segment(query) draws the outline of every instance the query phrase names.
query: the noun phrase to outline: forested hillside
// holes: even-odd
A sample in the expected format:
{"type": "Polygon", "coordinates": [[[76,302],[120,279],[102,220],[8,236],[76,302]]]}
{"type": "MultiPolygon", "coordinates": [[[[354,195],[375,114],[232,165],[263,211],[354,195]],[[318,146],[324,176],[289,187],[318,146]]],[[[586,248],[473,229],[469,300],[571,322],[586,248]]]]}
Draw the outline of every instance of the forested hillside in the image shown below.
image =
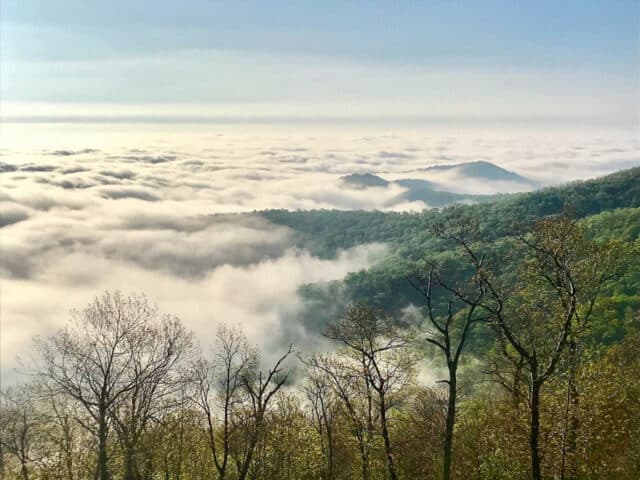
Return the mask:
{"type": "MultiPolygon", "coordinates": [[[[479,223],[484,239],[493,240],[511,234],[514,226],[525,225],[533,219],[562,212],[566,206],[576,218],[581,218],[608,210],[640,207],[640,166],[604,177],[587,181],[578,181],[564,186],[547,188],[531,192],[498,197],[495,201],[464,206],[465,211],[479,223]]],[[[401,212],[323,210],[307,211],[267,210],[259,214],[274,223],[288,226],[296,232],[298,246],[310,249],[315,255],[332,256],[339,249],[370,242],[388,242],[394,247],[419,248],[429,247],[432,239],[429,228],[439,212],[434,209],[417,213],[401,212]]]]}
{"type": "Polygon", "coordinates": [[[23,384],[3,390],[0,436],[3,479],[239,480],[314,479],[331,480],[495,479],[636,480],[640,473],[640,167],[603,178],[535,192],[501,197],[493,202],[414,213],[315,211],[268,211],[259,213],[270,221],[293,229],[297,245],[327,258],[352,245],[383,241],[389,248],[380,263],[335,282],[304,285],[298,337],[281,339],[275,351],[260,352],[235,325],[234,317],[218,329],[214,345],[201,347],[179,318],[162,313],[145,296],[106,292],[73,315],[67,327],[35,341],[23,384]],[[317,351],[303,350],[296,342],[300,337],[319,346],[317,351]]]}
{"type": "MultiPolygon", "coordinates": [[[[390,246],[387,257],[371,269],[350,274],[342,281],[303,287],[302,294],[307,300],[307,310],[300,320],[313,330],[320,331],[349,303],[358,302],[372,303],[397,315],[407,306],[421,303],[421,297],[407,280],[407,276],[429,263],[447,261],[455,263],[457,258],[432,228],[454,212],[473,220],[478,228],[477,241],[492,249],[494,257],[502,259],[500,269],[508,272],[515,263],[506,256],[513,236],[531,230],[534,221],[547,216],[565,213],[583,223],[588,236],[599,241],[615,239],[637,245],[640,234],[640,167],[600,178],[522,194],[508,195],[491,202],[450,207],[443,210],[427,210],[417,213],[397,213],[350,211],[302,211],[292,212],[277,210],[260,212],[271,221],[294,229],[298,246],[312,250],[317,255],[332,256],[339,249],[350,247],[361,243],[382,242],[390,246]]],[[[636,258],[630,263],[627,277],[605,293],[608,300],[608,308],[618,312],[614,318],[608,317],[600,331],[602,341],[619,336],[617,321],[628,308],[640,308],[640,268],[636,258]]]]}

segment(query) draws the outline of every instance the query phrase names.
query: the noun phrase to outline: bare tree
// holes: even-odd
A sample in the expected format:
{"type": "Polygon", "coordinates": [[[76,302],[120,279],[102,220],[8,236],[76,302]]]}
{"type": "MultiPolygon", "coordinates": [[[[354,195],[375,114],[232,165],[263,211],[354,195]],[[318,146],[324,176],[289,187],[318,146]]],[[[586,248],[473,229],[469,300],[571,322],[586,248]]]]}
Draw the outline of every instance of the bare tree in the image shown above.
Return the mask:
{"type": "Polygon", "coordinates": [[[208,446],[219,480],[226,479],[233,466],[238,479],[245,480],[249,474],[255,450],[262,433],[266,414],[273,396],[283,387],[289,376],[290,372],[284,368],[284,363],[294,350],[290,347],[276,362],[266,373],[259,368],[260,359],[258,350],[248,342],[245,336],[238,330],[221,325],[216,334],[216,340],[212,349],[213,359],[199,358],[194,364],[191,375],[193,384],[193,401],[205,415],[208,446]]]}
{"type": "MultiPolygon", "coordinates": [[[[306,379],[302,389],[309,403],[311,411],[311,419],[320,441],[320,448],[327,463],[322,472],[322,476],[323,480],[333,480],[336,474],[335,455],[335,436],[336,420],[339,413],[340,406],[339,401],[334,392],[334,388],[330,376],[319,369],[310,368],[307,373],[306,379]]],[[[303,363],[309,365],[308,361],[303,363]]]]}
{"type": "Polygon", "coordinates": [[[227,475],[234,431],[232,420],[237,408],[245,401],[244,379],[248,372],[256,367],[257,353],[254,347],[250,346],[244,335],[237,330],[222,325],[217,332],[213,352],[214,358],[210,360],[203,358],[198,359],[194,367],[192,376],[195,387],[195,401],[206,417],[209,447],[219,480],[223,480],[227,475]],[[221,433],[221,446],[216,440],[216,432],[219,426],[221,433]]]}
{"type": "Polygon", "coordinates": [[[561,461],[560,478],[574,480],[578,477],[578,468],[575,458],[577,446],[577,436],[580,423],[578,416],[580,397],[577,379],[577,372],[581,359],[585,335],[588,331],[593,315],[595,306],[603,287],[609,282],[624,273],[632,256],[639,254],[616,240],[599,243],[587,240],[579,225],[576,225],[568,238],[576,257],[574,270],[578,289],[577,295],[579,308],[576,309],[574,322],[567,341],[567,356],[564,368],[567,382],[565,400],[564,425],[561,446],[561,461]]]}
{"type": "Polygon", "coordinates": [[[43,422],[37,416],[34,394],[29,385],[8,388],[1,393],[0,400],[0,441],[3,455],[12,455],[18,460],[20,467],[20,474],[23,480],[30,480],[30,466],[34,460],[34,448],[38,438],[38,426],[43,422]]]}
{"type": "Polygon", "coordinates": [[[90,422],[83,418],[77,418],[96,439],[96,450],[97,458],[94,476],[96,480],[109,480],[111,476],[108,458],[108,442],[114,410],[134,390],[146,387],[142,380],[150,377],[152,373],[174,357],[177,346],[167,339],[168,343],[157,346],[160,360],[156,356],[150,363],[140,357],[136,349],[146,344],[149,330],[157,322],[157,309],[151,306],[144,295],[125,296],[117,291],[112,293],[108,292],[97,298],[81,311],[73,311],[70,323],[48,339],[36,341],[41,363],[38,373],[53,385],[59,393],[65,394],[79,403],[89,415],[90,422]]]}
{"type": "MultiPolygon", "coordinates": [[[[448,378],[444,381],[447,385],[448,389],[445,431],[443,446],[443,480],[451,479],[451,472],[454,432],[456,418],[458,391],[458,371],[460,360],[474,324],[486,321],[487,317],[478,314],[478,305],[484,295],[484,290],[481,284],[474,282],[475,292],[469,295],[470,305],[463,311],[456,311],[454,305],[460,301],[455,297],[448,298],[444,312],[438,312],[434,300],[435,295],[434,290],[439,287],[449,293],[453,288],[446,283],[437,272],[432,269],[425,276],[417,275],[409,279],[414,288],[422,294],[425,300],[429,327],[427,332],[426,341],[436,347],[444,356],[448,374],[448,378]]],[[[472,261],[478,261],[480,269],[482,260],[472,256],[472,261]]]]}
{"type": "Polygon", "coordinates": [[[78,464],[77,457],[82,445],[87,439],[86,433],[77,419],[82,417],[84,412],[80,410],[79,404],[66,396],[59,393],[57,388],[49,382],[39,382],[36,386],[37,391],[43,405],[43,416],[48,425],[45,435],[47,443],[53,446],[52,456],[56,458],[59,470],[65,479],[73,480],[82,476],[78,464]]]}
{"type": "Polygon", "coordinates": [[[276,361],[273,367],[264,372],[261,368],[247,369],[242,373],[242,382],[248,398],[248,408],[244,409],[249,412],[248,422],[245,422],[246,441],[244,443],[244,447],[235,458],[238,475],[238,480],[247,480],[256,446],[263,432],[265,417],[274,396],[285,384],[292,370],[285,369],[284,364],[289,356],[294,352],[292,345],[287,349],[276,361]]]}
{"type": "MultiPolygon", "coordinates": [[[[565,355],[572,336],[591,313],[602,286],[620,272],[620,261],[611,259],[620,257],[587,240],[578,224],[566,216],[542,219],[534,225],[533,233],[519,238],[523,260],[516,277],[507,284],[501,283],[480,263],[472,263],[476,276],[482,284],[486,294],[479,301],[462,290],[452,288],[451,292],[471,307],[480,308],[489,315],[496,332],[499,349],[510,364],[519,368],[518,375],[524,377],[528,383],[529,429],[529,443],[532,480],[541,480],[540,427],[541,391],[544,384],[557,373],[561,359],[565,355]]],[[[464,239],[455,239],[461,247],[478,258],[471,245],[464,239]]]]}
{"type": "Polygon", "coordinates": [[[191,334],[185,330],[178,318],[167,315],[160,318],[154,306],[147,313],[138,333],[127,338],[128,348],[131,356],[130,371],[133,384],[131,389],[110,405],[109,412],[125,456],[125,469],[124,480],[138,480],[140,476],[138,462],[138,445],[150,421],[160,418],[162,411],[169,409],[173,401],[172,395],[180,390],[182,381],[177,368],[192,347],[191,334]]]}
{"type": "Polygon", "coordinates": [[[384,444],[388,473],[391,480],[397,480],[398,476],[397,472],[393,446],[390,436],[388,414],[393,405],[392,396],[412,381],[417,357],[410,352],[411,337],[407,331],[397,327],[389,316],[368,306],[360,304],[349,308],[345,316],[329,326],[326,333],[327,337],[343,345],[353,356],[360,368],[366,387],[373,390],[378,409],[380,430],[384,444]]]}
{"type": "Polygon", "coordinates": [[[407,277],[413,288],[423,296],[425,302],[427,323],[426,341],[436,347],[444,357],[449,377],[444,382],[448,387],[447,409],[443,447],[443,480],[451,479],[451,473],[454,433],[457,409],[458,389],[458,371],[460,360],[475,325],[488,319],[487,315],[481,315],[479,306],[485,295],[485,288],[481,277],[476,273],[484,270],[485,255],[476,253],[471,247],[471,242],[479,237],[476,223],[459,215],[457,210],[445,217],[445,222],[436,222],[432,229],[434,234],[445,241],[452,241],[461,248],[461,254],[473,267],[470,275],[462,275],[463,279],[453,280],[457,272],[450,273],[442,272],[443,268],[432,265],[427,272],[418,272],[407,277]],[[462,301],[461,296],[467,301],[462,301]]]}
{"type": "Polygon", "coordinates": [[[366,381],[359,366],[361,362],[354,362],[352,358],[342,355],[328,355],[316,354],[304,362],[309,368],[325,376],[330,383],[333,392],[338,398],[351,425],[351,430],[357,442],[360,458],[362,480],[369,480],[371,476],[370,463],[370,456],[375,433],[375,426],[378,422],[373,399],[372,390],[366,381]]]}

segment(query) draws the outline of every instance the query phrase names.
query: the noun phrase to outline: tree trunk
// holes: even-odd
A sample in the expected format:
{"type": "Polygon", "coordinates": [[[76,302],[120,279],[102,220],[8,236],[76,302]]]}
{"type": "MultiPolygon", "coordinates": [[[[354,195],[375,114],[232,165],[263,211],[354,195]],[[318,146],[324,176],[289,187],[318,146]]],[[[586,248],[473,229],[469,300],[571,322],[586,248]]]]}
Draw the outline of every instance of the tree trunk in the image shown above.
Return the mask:
{"type": "Polygon", "coordinates": [[[387,410],[384,392],[379,392],[380,408],[380,414],[381,432],[384,442],[387,466],[390,480],[397,480],[397,476],[390,438],[387,425],[386,410],[387,410]]]}
{"type": "Polygon", "coordinates": [[[128,447],[125,453],[125,469],[124,480],[138,480],[137,469],[135,457],[135,454],[133,450],[128,447]]]}
{"type": "Polygon", "coordinates": [[[537,378],[532,381],[530,404],[530,445],[531,467],[531,476],[532,480],[541,480],[541,468],[540,463],[539,440],[540,418],[540,395],[541,385],[537,378]]]}
{"type": "Polygon", "coordinates": [[[74,474],[73,455],[68,441],[67,443],[67,448],[65,448],[65,462],[66,472],[68,480],[74,480],[74,474]]]}
{"type": "Polygon", "coordinates": [[[576,458],[578,443],[577,439],[580,426],[579,411],[578,413],[579,403],[579,393],[574,377],[571,387],[571,408],[568,437],[568,459],[567,480],[575,480],[578,475],[578,465],[576,458]]]}
{"type": "Polygon", "coordinates": [[[29,480],[29,474],[27,466],[25,461],[21,459],[21,471],[22,479],[25,480],[29,480]]]}
{"type": "Polygon", "coordinates": [[[362,480],[369,480],[369,460],[368,455],[367,448],[364,444],[364,439],[360,444],[361,464],[362,480]]]}
{"type": "Polygon", "coordinates": [[[575,457],[577,449],[577,435],[580,424],[578,415],[579,401],[579,393],[576,379],[577,373],[577,362],[578,356],[576,340],[569,341],[569,373],[568,377],[564,423],[565,421],[564,435],[562,449],[562,456],[560,476],[560,480],[575,480],[577,477],[577,463],[575,457]]]}
{"type": "Polygon", "coordinates": [[[107,436],[108,432],[107,428],[106,409],[101,408],[99,414],[98,441],[98,454],[96,470],[94,478],[97,480],[110,480],[110,474],[108,468],[107,436]]]}
{"type": "Polygon", "coordinates": [[[457,366],[449,365],[449,383],[448,400],[446,420],[444,444],[443,478],[443,480],[451,480],[451,469],[454,429],[456,417],[457,395],[457,366]]]}
{"type": "Polygon", "coordinates": [[[0,479],[4,479],[5,477],[5,466],[4,451],[2,446],[2,442],[0,442],[0,479]]]}
{"type": "Polygon", "coordinates": [[[334,457],[333,433],[332,428],[328,424],[328,422],[324,422],[327,423],[327,430],[328,452],[328,480],[334,480],[335,476],[334,457]]]}
{"type": "Polygon", "coordinates": [[[262,426],[262,422],[264,414],[263,412],[259,412],[256,417],[255,424],[255,429],[251,436],[246,454],[244,460],[238,473],[238,480],[246,480],[249,472],[249,469],[258,440],[262,426]]]}

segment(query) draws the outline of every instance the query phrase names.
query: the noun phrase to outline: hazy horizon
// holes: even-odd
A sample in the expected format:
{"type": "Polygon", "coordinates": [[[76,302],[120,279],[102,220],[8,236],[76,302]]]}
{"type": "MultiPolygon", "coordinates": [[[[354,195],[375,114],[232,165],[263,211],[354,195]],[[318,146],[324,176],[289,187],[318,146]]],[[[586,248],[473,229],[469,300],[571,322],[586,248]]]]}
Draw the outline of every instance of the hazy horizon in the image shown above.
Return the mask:
{"type": "Polygon", "coordinates": [[[55,4],[39,0],[8,0],[2,3],[0,94],[3,102],[2,117],[15,121],[54,118],[67,119],[81,112],[83,119],[134,116],[141,111],[150,117],[176,120],[186,115],[224,119],[266,117],[391,119],[397,118],[560,119],[618,125],[624,123],[638,128],[640,100],[639,33],[640,6],[636,1],[609,3],[596,1],[515,3],[501,0],[452,4],[445,2],[403,5],[372,2],[364,8],[356,3],[330,2],[244,2],[240,4],[194,0],[182,9],[168,1],[108,2],[72,0],[55,4]]]}

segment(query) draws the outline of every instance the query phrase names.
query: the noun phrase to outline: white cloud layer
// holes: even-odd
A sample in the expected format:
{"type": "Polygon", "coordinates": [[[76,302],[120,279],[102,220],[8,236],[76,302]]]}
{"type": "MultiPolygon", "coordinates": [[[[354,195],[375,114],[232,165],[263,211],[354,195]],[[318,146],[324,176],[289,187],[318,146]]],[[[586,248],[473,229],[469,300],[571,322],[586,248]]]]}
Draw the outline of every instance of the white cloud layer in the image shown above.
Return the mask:
{"type": "Polygon", "coordinates": [[[279,333],[288,327],[283,320],[294,318],[300,307],[296,291],[303,283],[342,278],[346,273],[369,266],[385,254],[381,245],[362,246],[340,254],[337,258],[324,261],[292,248],[292,232],[253,215],[239,217],[227,214],[271,208],[306,209],[310,208],[420,210],[427,205],[403,200],[404,189],[397,185],[368,189],[347,188],[339,179],[344,174],[372,172],[386,179],[423,178],[446,190],[471,193],[521,190],[524,186],[480,182],[447,173],[420,170],[431,165],[483,160],[495,163],[544,185],[595,176],[639,164],[640,144],[633,133],[582,132],[551,136],[530,130],[499,134],[480,130],[465,132],[423,130],[376,134],[357,131],[271,130],[241,131],[210,126],[190,131],[155,131],[77,127],[73,131],[54,126],[30,127],[3,126],[0,173],[0,317],[2,329],[2,365],[5,372],[15,365],[15,355],[26,351],[34,334],[46,334],[65,323],[69,308],[81,306],[104,289],[119,288],[126,292],[146,292],[165,311],[179,315],[206,345],[217,323],[224,321],[242,325],[251,338],[269,350],[279,333]]]}

